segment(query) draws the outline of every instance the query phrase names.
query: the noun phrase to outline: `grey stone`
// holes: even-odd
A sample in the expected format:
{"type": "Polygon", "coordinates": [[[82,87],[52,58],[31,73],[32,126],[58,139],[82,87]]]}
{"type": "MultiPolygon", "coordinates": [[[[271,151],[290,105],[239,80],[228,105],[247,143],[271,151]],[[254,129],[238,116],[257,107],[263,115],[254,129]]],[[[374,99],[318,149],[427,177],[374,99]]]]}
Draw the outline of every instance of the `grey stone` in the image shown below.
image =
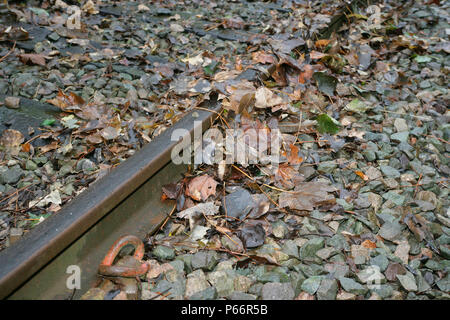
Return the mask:
{"type": "Polygon", "coordinates": [[[324,260],[328,259],[335,251],[334,248],[330,247],[325,248],[321,249],[316,252],[316,256],[317,256],[324,260]]]}
{"type": "Polygon", "coordinates": [[[86,174],[91,172],[96,169],[96,166],[91,160],[84,158],[77,162],[76,169],[78,171],[82,171],[86,174]]]}
{"type": "Polygon", "coordinates": [[[414,277],[410,272],[406,272],[406,274],[405,275],[401,275],[397,274],[396,276],[400,282],[403,288],[407,290],[408,291],[417,291],[417,285],[414,277]]]}
{"type": "Polygon", "coordinates": [[[239,275],[234,278],[234,287],[235,291],[247,292],[251,286],[252,286],[255,281],[248,277],[243,275],[239,275]]]}
{"type": "Polygon", "coordinates": [[[396,169],[390,166],[385,165],[381,165],[380,168],[380,169],[384,176],[393,178],[397,178],[400,177],[400,172],[396,169]]]}
{"type": "Polygon", "coordinates": [[[392,241],[393,240],[399,236],[404,228],[405,227],[401,225],[397,222],[385,222],[380,229],[378,233],[382,238],[392,241]]]}
{"type": "Polygon", "coordinates": [[[359,281],[365,284],[372,285],[378,285],[387,281],[385,277],[381,272],[379,267],[377,266],[370,266],[358,272],[357,275],[359,281]]]}
{"type": "Polygon", "coordinates": [[[258,277],[258,281],[263,282],[261,283],[272,282],[289,282],[290,280],[289,275],[286,273],[279,270],[277,271],[272,271],[266,272],[262,274],[258,277]]]}
{"type": "Polygon", "coordinates": [[[316,294],[318,300],[335,300],[337,295],[338,288],[338,284],[336,280],[332,279],[323,279],[321,282],[316,294]]]}
{"type": "Polygon", "coordinates": [[[391,297],[393,293],[393,289],[392,286],[386,284],[382,284],[378,286],[374,286],[370,288],[371,292],[375,292],[377,294],[383,299],[385,299],[391,297]]]}
{"type": "Polygon", "coordinates": [[[171,293],[166,297],[173,299],[182,299],[184,296],[186,287],[184,279],[183,281],[181,281],[171,282],[164,279],[158,282],[156,286],[152,289],[152,291],[157,292],[162,292],[171,293]]]}
{"type": "Polygon", "coordinates": [[[245,249],[244,248],[243,244],[240,238],[235,235],[230,235],[232,236],[222,236],[221,238],[221,242],[224,247],[229,250],[235,252],[241,252],[245,249]]]}
{"type": "Polygon", "coordinates": [[[215,287],[209,287],[205,289],[200,291],[193,294],[189,297],[189,300],[216,300],[218,295],[217,296],[217,291],[215,287]]]}
{"type": "Polygon", "coordinates": [[[324,247],[324,239],[320,237],[316,237],[307,241],[300,249],[299,253],[300,257],[300,259],[306,259],[315,257],[316,252],[324,247]]]}
{"type": "Polygon", "coordinates": [[[14,184],[18,182],[24,175],[25,174],[23,170],[17,165],[0,172],[0,184],[14,184]]]}
{"type": "Polygon", "coordinates": [[[348,265],[339,263],[332,263],[325,265],[325,270],[329,272],[329,276],[330,276],[335,279],[340,279],[338,278],[344,277],[348,275],[350,270],[348,265]]]}
{"type": "Polygon", "coordinates": [[[325,161],[318,164],[317,171],[324,173],[332,173],[337,167],[337,163],[334,161],[325,161]]]}
{"type": "Polygon", "coordinates": [[[206,279],[206,277],[204,273],[201,269],[198,269],[187,275],[185,297],[189,298],[193,295],[206,289],[211,286],[210,285],[209,283],[206,279]]]}
{"type": "Polygon", "coordinates": [[[228,299],[233,300],[256,300],[258,296],[247,293],[236,291],[232,293],[228,296],[228,299]]]}
{"type": "Polygon", "coordinates": [[[163,245],[158,245],[152,250],[152,254],[156,256],[158,258],[162,260],[170,260],[175,258],[175,253],[174,249],[171,248],[163,245]]]}
{"type": "Polygon", "coordinates": [[[399,142],[405,142],[405,144],[408,140],[409,134],[410,133],[406,131],[404,132],[398,132],[391,135],[391,139],[394,141],[399,142]]]}
{"type": "Polygon", "coordinates": [[[10,96],[12,97],[6,97],[4,101],[6,107],[12,109],[18,109],[20,106],[20,97],[14,97],[10,96]]]}
{"type": "Polygon", "coordinates": [[[390,191],[382,195],[384,199],[392,201],[395,205],[399,206],[403,205],[403,204],[405,200],[405,196],[402,195],[394,191],[390,191]]]}
{"type": "Polygon", "coordinates": [[[282,249],[282,251],[288,255],[291,256],[298,258],[299,256],[299,249],[295,241],[293,240],[288,240],[283,244],[282,249]]]}
{"type": "Polygon", "coordinates": [[[301,284],[301,289],[306,292],[312,295],[315,294],[318,289],[320,285],[322,280],[322,276],[312,276],[314,277],[310,277],[303,281],[302,286],[301,284]]]}
{"type": "Polygon", "coordinates": [[[380,254],[370,259],[370,263],[371,265],[375,265],[379,267],[381,272],[384,272],[388,266],[389,262],[388,257],[387,259],[386,255],[380,254]]]}
{"type": "Polygon", "coordinates": [[[33,171],[37,169],[37,165],[31,160],[27,160],[25,164],[25,168],[28,170],[33,171]]]}
{"type": "Polygon", "coordinates": [[[217,291],[217,294],[221,297],[225,297],[232,293],[234,290],[234,277],[229,273],[231,272],[223,271],[216,271],[212,272],[207,275],[207,279],[211,285],[215,287],[217,291]]]}
{"type": "Polygon", "coordinates": [[[368,290],[369,289],[365,287],[360,284],[354,280],[350,278],[341,277],[340,279],[339,277],[339,281],[343,289],[348,292],[358,295],[364,295],[368,290]]]}
{"type": "Polygon", "coordinates": [[[436,282],[436,284],[439,288],[440,290],[448,293],[449,291],[450,293],[450,278],[448,273],[447,276],[444,278],[436,282]]]}
{"type": "Polygon", "coordinates": [[[193,269],[201,269],[209,271],[213,269],[217,265],[218,261],[217,253],[214,251],[199,251],[193,255],[191,263],[193,269]]]}
{"type": "Polygon", "coordinates": [[[395,126],[397,132],[401,132],[408,131],[409,128],[408,127],[406,120],[402,118],[396,118],[394,122],[394,126],[395,126]]]}
{"type": "Polygon", "coordinates": [[[295,296],[294,290],[293,289],[290,283],[284,283],[270,282],[272,283],[267,283],[263,285],[261,293],[262,299],[263,300],[292,300],[295,296]]]}

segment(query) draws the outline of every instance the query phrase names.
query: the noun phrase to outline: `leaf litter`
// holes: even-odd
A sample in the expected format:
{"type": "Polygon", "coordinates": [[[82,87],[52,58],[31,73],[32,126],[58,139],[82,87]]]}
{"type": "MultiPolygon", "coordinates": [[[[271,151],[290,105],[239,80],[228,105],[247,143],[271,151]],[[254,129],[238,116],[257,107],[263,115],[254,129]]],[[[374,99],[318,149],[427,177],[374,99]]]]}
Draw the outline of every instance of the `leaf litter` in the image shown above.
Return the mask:
{"type": "MultiPolygon", "coordinates": [[[[243,292],[246,298],[267,299],[270,286],[289,283],[292,293],[280,299],[448,299],[448,139],[448,121],[446,76],[446,12],[443,4],[425,7],[414,1],[401,8],[394,2],[364,8],[331,1],[309,5],[285,0],[281,7],[266,8],[267,2],[246,3],[243,10],[229,17],[217,16],[218,4],[206,2],[204,8],[182,3],[165,3],[124,7],[118,16],[113,6],[86,1],[82,6],[84,23],[80,31],[60,26],[60,13],[65,11],[64,1],[57,5],[31,9],[14,4],[14,12],[25,21],[33,22],[44,38],[38,38],[33,27],[0,26],[2,77],[13,81],[0,88],[8,94],[48,102],[61,110],[59,116],[44,121],[41,128],[21,132],[12,128],[3,131],[0,140],[0,225],[7,231],[11,226],[27,229],[49,216],[106,172],[123,161],[211,94],[218,91],[225,110],[214,126],[223,131],[230,125],[265,130],[262,137],[250,136],[246,143],[257,154],[260,142],[276,129],[282,129],[281,159],[277,167],[263,164],[213,166],[199,165],[182,179],[162,188],[162,201],[174,201],[176,213],[159,233],[146,239],[152,245],[162,244],[174,247],[175,257],[170,263],[182,262],[185,268],[165,299],[193,298],[192,290],[182,290],[186,275],[190,284],[202,281],[196,269],[202,269],[212,284],[220,266],[231,265],[226,291],[214,286],[216,297],[232,299],[231,291],[243,292]],[[379,289],[371,287],[359,271],[378,267],[386,282],[379,289]],[[341,10],[346,11],[346,21],[323,39],[314,39],[341,10]],[[144,27],[146,13],[157,19],[153,28],[144,27]],[[109,31],[97,36],[87,35],[93,27],[109,31]],[[419,22],[424,16],[434,23],[426,26],[419,22]],[[121,15],[130,17],[128,25],[116,18],[121,15]],[[66,53],[68,42],[79,52],[66,53]],[[435,195],[416,197],[423,190],[435,195]],[[211,39],[205,46],[204,35],[211,39]],[[104,47],[106,42],[119,44],[104,47]]],[[[158,279],[153,285],[143,282],[143,296],[151,296],[158,288],[158,279]]],[[[150,255],[162,263],[169,262],[155,249],[150,255]]],[[[0,232],[3,247],[8,240],[8,232],[0,232]]],[[[223,5],[231,11],[234,2],[223,5]]],[[[206,292],[195,292],[201,299],[206,292]]]]}

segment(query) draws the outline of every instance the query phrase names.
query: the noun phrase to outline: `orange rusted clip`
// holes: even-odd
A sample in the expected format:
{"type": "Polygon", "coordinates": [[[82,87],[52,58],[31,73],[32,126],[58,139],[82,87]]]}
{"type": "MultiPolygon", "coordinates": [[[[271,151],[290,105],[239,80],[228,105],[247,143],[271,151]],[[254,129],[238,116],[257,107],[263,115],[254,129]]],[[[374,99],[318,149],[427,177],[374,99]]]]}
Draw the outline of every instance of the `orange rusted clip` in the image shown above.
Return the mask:
{"type": "Polygon", "coordinates": [[[99,274],[107,276],[128,277],[136,277],[144,274],[149,270],[149,265],[141,260],[144,254],[144,243],[137,237],[132,235],[128,235],[120,238],[114,243],[101,263],[98,270],[99,274]],[[116,265],[112,265],[117,255],[125,245],[133,245],[135,249],[134,255],[132,256],[125,257],[119,261],[116,265]]]}

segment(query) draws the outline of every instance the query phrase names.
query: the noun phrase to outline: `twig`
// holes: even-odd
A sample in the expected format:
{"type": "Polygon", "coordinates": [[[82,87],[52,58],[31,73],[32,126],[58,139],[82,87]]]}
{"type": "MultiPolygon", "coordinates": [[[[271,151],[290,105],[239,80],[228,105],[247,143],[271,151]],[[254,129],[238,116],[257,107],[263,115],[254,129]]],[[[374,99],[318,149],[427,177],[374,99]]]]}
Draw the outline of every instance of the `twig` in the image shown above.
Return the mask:
{"type": "Polygon", "coordinates": [[[171,217],[173,213],[174,213],[177,206],[177,204],[175,204],[172,209],[170,213],[168,215],[163,223],[159,229],[161,231],[164,227],[168,221],[171,217]]]}
{"type": "Polygon", "coordinates": [[[9,56],[14,50],[16,45],[16,41],[15,40],[12,48],[12,49],[4,56],[0,58],[0,62],[1,62],[9,56]]]}
{"type": "MultiPolygon", "coordinates": [[[[260,184],[266,187],[270,188],[277,191],[291,193],[297,193],[297,192],[286,190],[272,186],[268,185],[264,183],[262,183],[260,184]]],[[[248,178],[252,180],[253,182],[258,183],[257,180],[250,176],[242,170],[236,166],[234,165],[231,166],[236,169],[246,176],[248,178]]]]}
{"type": "Polygon", "coordinates": [[[212,110],[205,108],[197,106],[195,107],[194,108],[194,109],[198,109],[200,110],[207,111],[217,114],[219,118],[223,121],[228,128],[229,129],[231,129],[230,125],[227,122],[222,116],[221,114],[223,110],[220,113],[214,110],[212,110]]]}
{"type": "Polygon", "coordinates": [[[26,189],[36,184],[36,182],[35,182],[23,187],[19,189],[18,189],[9,195],[0,200],[0,204],[1,203],[7,200],[13,196],[26,189]]]}

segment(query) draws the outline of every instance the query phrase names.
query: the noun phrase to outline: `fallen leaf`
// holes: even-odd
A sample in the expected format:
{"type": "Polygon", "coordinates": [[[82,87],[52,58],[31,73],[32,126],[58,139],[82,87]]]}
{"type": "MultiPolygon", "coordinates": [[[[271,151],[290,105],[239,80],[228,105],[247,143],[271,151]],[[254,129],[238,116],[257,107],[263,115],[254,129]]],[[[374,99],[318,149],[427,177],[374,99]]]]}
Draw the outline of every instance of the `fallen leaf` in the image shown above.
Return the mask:
{"type": "Polygon", "coordinates": [[[312,211],[316,207],[326,204],[335,204],[335,197],[329,192],[334,192],[338,190],[334,187],[324,182],[311,181],[313,182],[305,182],[298,184],[295,188],[294,192],[285,193],[281,193],[279,197],[279,206],[283,208],[288,207],[292,209],[301,210],[312,211]]]}
{"type": "Polygon", "coordinates": [[[259,108],[263,108],[272,107],[283,103],[283,99],[275,94],[269,89],[264,87],[263,87],[256,89],[255,96],[255,107],[259,108]]]}
{"type": "Polygon", "coordinates": [[[108,140],[112,140],[118,137],[120,133],[120,127],[119,129],[114,127],[108,126],[100,131],[100,135],[105,139],[108,140]]]}
{"type": "Polygon", "coordinates": [[[310,58],[314,60],[319,59],[320,59],[326,56],[326,54],[313,50],[310,53],[310,58]]]}
{"type": "Polygon", "coordinates": [[[274,56],[263,51],[252,52],[252,60],[256,63],[268,64],[272,64],[276,63],[275,57],[274,56]]]}
{"type": "Polygon", "coordinates": [[[327,46],[330,42],[332,40],[326,39],[320,39],[315,42],[315,46],[318,48],[323,48],[327,46]]]}
{"type": "Polygon", "coordinates": [[[261,224],[257,224],[253,225],[247,225],[242,229],[240,231],[240,237],[246,248],[252,248],[257,247],[263,244],[266,236],[265,230],[261,224]]]}
{"type": "Polygon", "coordinates": [[[216,191],[216,187],[218,183],[214,179],[207,175],[203,175],[193,178],[189,183],[186,190],[186,195],[197,201],[204,201],[211,195],[215,195],[216,191]]]}
{"type": "Polygon", "coordinates": [[[300,149],[296,146],[293,144],[289,144],[290,151],[288,154],[287,159],[290,164],[295,165],[299,164],[303,162],[303,159],[299,154],[300,149]]]}
{"type": "Polygon", "coordinates": [[[59,146],[57,141],[53,141],[53,142],[47,145],[43,146],[39,148],[41,154],[43,154],[49,151],[57,149],[59,146]]]}
{"type": "Polygon", "coordinates": [[[369,249],[375,249],[377,247],[376,243],[370,240],[366,240],[362,242],[361,245],[362,246],[369,249]]]}
{"type": "Polygon", "coordinates": [[[207,202],[205,203],[200,203],[192,207],[185,210],[181,211],[177,214],[177,217],[190,220],[189,221],[191,231],[192,230],[193,230],[197,220],[203,217],[203,215],[207,216],[208,215],[213,215],[217,214],[219,210],[219,206],[217,206],[212,202],[207,202]]]}
{"type": "Polygon", "coordinates": [[[338,82],[338,79],[332,76],[326,74],[322,72],[314,72],[313,77],[316,81],[318,85],[318,89],[325,94],[329,96],[333,96],[338,82]]]}
{"type": "Polygon", "coordinates": [[[317,128],[320,133],[324,133],[335,134],[339,131],[339,122],[327,115],[328,114],[322,113],[324,114],[320,114],[317,118],[318,128],[317,128]]]}
{"type": "Polygon", "coordinates": [[[0,138],[0,146],[2,146],[6,148],[14,147],[18,147],[24,140],[24,138],[23,134],[19,131],[12,129],[7,129],[2,132],[2,136],[0,138]]]}
{"type": "Polygon", "coordinates": [[[303,71],[300,73],[299,78],[299,82],[303,84],[313,76],[314,70],[312,66],[308,64],[307,64],[303,67],[303,71]]]}
{"type": "MultiPolygon", "coordinates": [[[[234,86],[229,86],[225,89],[230,93],[228,108],[232,110],[237,113],[241,113],[246,108],[253,104],[255,97],[255,88],[252,83],[246,80],[242,80],[238,85],[234,86]]],[[[225,104],[224,102],[224,106],[228,106],[225,104]]]]}
{"type": "Polygon", "coordinates": [[[367,181],[369,178],[361,171],[356,170],[355,172],[354,170],[355,174],[356,174],[362,179],[365,181],[367,181]]]}
{"type": "Polygon", "coordinates": [[[45,56],[41,54],[19,54],[18,56],[22,63],[27,64],[34,64],[44,66],[46,66],[45,56]]]}

